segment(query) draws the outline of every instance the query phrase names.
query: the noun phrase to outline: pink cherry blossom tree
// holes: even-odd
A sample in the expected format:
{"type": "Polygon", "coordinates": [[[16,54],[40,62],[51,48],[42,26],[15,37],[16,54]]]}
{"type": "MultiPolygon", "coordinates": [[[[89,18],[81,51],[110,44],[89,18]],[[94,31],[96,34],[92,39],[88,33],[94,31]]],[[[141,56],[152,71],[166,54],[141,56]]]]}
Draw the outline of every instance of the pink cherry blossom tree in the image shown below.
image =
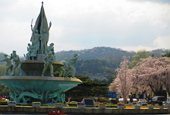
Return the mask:
{"type": "Polygon", "coordinates": [[[124,99],[124,103],[128,102],[127,101],[128,96],[130,92],[130,90],[132,86],[131,73],[128,68],[128,64],[129,62],[128,60],[124,55],[123,60],[120,65],[120,68],[116,69],[117,75],[117,77],[114,81],[115,84],[117,84],[118,93],[120,93],[120,94],[123,98],[124,99]]]}
{"type": "Polygon", "coordinates": [[[144,87],[149,87],[155,95],[166,95],[165,88],[170,95],[170,58],[166,57],[156,58],[150,57],[145,59],[143,59],[140,63],[139,61],[138,65],[131,69],[131,73],[134,78],[133,81],[133,85],[144,87]]]}

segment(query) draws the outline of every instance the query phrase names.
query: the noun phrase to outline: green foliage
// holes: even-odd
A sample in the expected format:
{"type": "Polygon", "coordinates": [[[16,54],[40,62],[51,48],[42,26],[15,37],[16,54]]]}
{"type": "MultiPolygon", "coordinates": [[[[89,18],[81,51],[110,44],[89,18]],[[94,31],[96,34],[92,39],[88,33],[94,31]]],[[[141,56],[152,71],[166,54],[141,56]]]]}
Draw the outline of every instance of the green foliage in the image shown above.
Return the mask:
{"type": "Polygon", "coordinates": [[[7,105],[7,101],[0,101],[0,105],[7,105]]]}
{"type": "Polygon", "coordinates": [[[167,54],[165,53],[170,52],[170,50],[162,49],[155,49],[157,50],[153,50],[149,52],[149,56],[156,57],[162,57],[162,54],[167,54]]]}
{"type": "Polygon", "coordinates": [[[99,96],[98,101],[103,102],[110,102],[110,100],[108,98],[100,97],[99,96]]]}
{"type": "MultiPolygon", "coordinates": [[[[3,95],[8,95],[10,90],[8,87],[0,83],[0,94],[3,95]]],[[[3,76],[4,75],[5,67],[7,66],[3,65],[0,65],[0,76],[3,76]]]]}
{"type": "Polygon", "coordinates": [[[170,52],[168,52],[164,54],[163,53],[162,57],[170,57],[170,52]]]}
{"type": "Polygon", "coordinates": [[[107,96],[108,88],[106,84],[101,83],[97,83],[90,79],[88,78],[90,77],[84,76],[78,76],[76,77],[83,81],[83,83],[78,85],[78,86],[66,92],[66,96],[71,97],[72,97],[72,100],[79,101],[79,102],[84,98],[82,97],[97,96],[107,96]]]}
{"type": "Polygon", "coordinates": [[[141,61],[142,58],[148,58],[149,56],[149,52],[145,50],[141,50],[137,52],[136,55],[134,55],[130,64],[129,63],[129,68],[132,68],[137,65],[137,63],[141,61]]]}
{"type": "Polygon", "coordinates": [[[24,103],[26,104],[22,103],[18,103],[15,105],[24,106],[32,106],[32,104],[30,103],[24,103]]]}
{"type": "Polygon", "coordinates": [[[116,104],[109,104],[105,106],[108,107],[112,107],[117,108],[119,106],[116,104]]]}
{"type": "Polygon", "coordinates": [[[10,89],[4,85],[2,84],[0,84],[0,91],[1,89],[0,93],[1,95],[5,95],[5,96],[9,95],[10,89]],[[4,89],[1,87],[6,87],[4,89]]]}
{"type": "Polygon", "coordinates": [[[66,103],[71,107],[77,107],[77,103],[66,103]]]}
{"type": "Polygon", "coordinates": [[[112,76],[107,79],[109,80],[104,79],[102,80],[96,79],[92,80],[97,83],[100,83],[107,84],[107,86],[111,85],[109,84],[113,82],[116,77],[116,75],[112,75],[112,76]]]}
{"type": "MultiPolygon", "coordinates": [[[[137,54],[138,56],[138,54],[134,52],[130,52],[119,49],[107,47],[95,47],[91,49],[78,50],[76,51],[71,50],[69,51],[63,51],[57,52],[55,53],[57,61],[60,61],[66,58],[69,60],[73,55],[75,53],[76,53],[80,54],[79,61],[78,59],[75,65],[77,75],[83,75],[88,76],[93,75],[97,73],[99,73],[105,76],[107,76],[109,77],[113,75],[116,75],[115,69],[118,68],[122,60],[122,57],[125,56],[131,59],[129,60],[131,61],[133,56],[137,54]]],[[[146,54],[150,56],[153,55],[156,57],[161,57],[162,54],[168,51],[169,50],[162,49],[159,49],[146,52],[148,51],[143,50],[141,51],[145,51],[146,54]]],[[[134,67],[139,60],[137,60],[133,59],[132,64],[131,62],[130,68],[134,67]]],[[[145,56],[144,54],[143,56],[145,56]]],[[[136,58],[135,56],[134,58],[136,58]]],[[[141,57],[142,59],[142,56],[141,57]]]]}
{"type": "Polygon", "coordinates": [[[3,76],[5,71],[6,66],[4,65],[0,65],[0,76],[3,76]]]}

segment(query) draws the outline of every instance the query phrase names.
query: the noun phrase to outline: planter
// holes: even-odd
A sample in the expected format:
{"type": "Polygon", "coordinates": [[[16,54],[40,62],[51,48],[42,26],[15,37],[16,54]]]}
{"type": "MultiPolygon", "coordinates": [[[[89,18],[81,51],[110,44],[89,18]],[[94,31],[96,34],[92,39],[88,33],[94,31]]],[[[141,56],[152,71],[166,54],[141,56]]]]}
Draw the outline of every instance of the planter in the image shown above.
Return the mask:
{"type": "Polygon", "coordinates": [[[167,109],[170,109],[170,106],[166,106],[167,109]]]}
{"type": "Polygon", "coordinates": [[[126,108],[130,109],[134,109],[134,106],[132,105],[126,105],[126,108]]]}
{"type": "Polygon", "coordinates": [[[7,102],[8,106],[16,106],[16,101],[9,101],[7,102]]]}
{"type": "Polygon", "coordinates": [[[82,104],[78,104],[77,107],[80,108],[85,108],[85,104],[80,105],[82,104]]]}
{"type": "Polygon", "coordinates": [[[164,107],[163,105],[158,107],[161,109],[165,108],[164,107]]]}
{"type": "Polygon", "coordinates": [[[110,104],[105,107],[110,108],[118,108],[118,105],[117,104],[113,105],[114,104],[110,104]]]}
{"type": "Polygon", "coordinates": [[[32,106],[35,107],[40,107],[41,106],[41,102],[32,102],[32,106]]]}
{"type": "Polygon", "coordinates": [[[34,107],[40,107],[42,105],[40,103],[36,103],[31,105],[34,107]]]}
{"type": "Polygon", "coordinates": [[[126,107],[123,105],[118,105],[118,109],[124,109],[126,107]]]}
{"type": "Polygon", "coordinates": [[[106,105],[99,105],[99,108],[106,108],[106,105]]]}
{"type": "Polygon", "coordinates": [[[168,109],[170,109],[170,103],[166,103],[168,104],[165,104],[165,107],[168,109]]]}
{"type": "Polygon", "coordinates": [[[63,104],[55,104],[56,107],[61,108],[63,107],[63,104]]]}
{"type": "Polygon", "coordinates": [[[156,105],[153,107],[159,109],[161,107],[158,105],[156,105]]]}
{"type": "Polygon", "coordinates": [[[135,109],[140,109],[140,106],[134,106],[135,109]]]}
{"type": "Polygon", "coordinates": [[[155,107],[153,106],[148,106],[148,109],[153,109],[155,107]]]}

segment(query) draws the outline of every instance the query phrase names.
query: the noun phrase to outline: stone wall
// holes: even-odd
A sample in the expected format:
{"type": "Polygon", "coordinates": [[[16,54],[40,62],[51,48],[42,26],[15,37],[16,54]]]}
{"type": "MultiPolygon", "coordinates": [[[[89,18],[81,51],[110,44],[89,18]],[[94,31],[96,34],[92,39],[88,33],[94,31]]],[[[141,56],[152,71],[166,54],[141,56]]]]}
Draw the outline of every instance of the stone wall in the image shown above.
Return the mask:
{"type": "Polygon", "coordinates": [[[170,113],[170,109],[165,109],[167,108],[161,109],[124,109],[110,108],[102,109],[95,107],[78,108],[76,107],[67,107],[59,108],[48,106],[33,107],[31,106],[18,106],[12,107],[5,105],[0,105],[0,113],[8,114],[12,113],[13,114],[46,114],[51,111],[58,110],[63,111],[61,112],[66,112],[68,114],[84,114],[82,113],[89,114],[168,114],[170,113]]]}

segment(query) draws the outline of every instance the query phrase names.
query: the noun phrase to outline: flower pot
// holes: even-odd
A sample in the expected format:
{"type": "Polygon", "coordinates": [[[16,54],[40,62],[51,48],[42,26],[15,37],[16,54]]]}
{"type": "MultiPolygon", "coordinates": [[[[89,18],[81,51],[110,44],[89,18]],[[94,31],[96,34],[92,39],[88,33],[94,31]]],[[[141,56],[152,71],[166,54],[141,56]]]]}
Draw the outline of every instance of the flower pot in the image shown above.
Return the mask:
{"type": "Polygon", "coordinates": [[[41,106],[41,102],[32,102],[32,106],[35,107],[40,107],[41,106]]]}
{"type": "Polygon", "coordinates": [[[148,109],[153,109],[155,107],[153,106],[148,106],[148,109]]]}
{"type": "Polygon", "coordinates": [[[159,105],[158,106],[157,104],[153,107],[159,109],[160,108],[159,105]]]}
{"type": "Polygon", "coordinates": [[[77,107],[80,108],[85,108],[85,104],[78,104],[77,107]]]}
{"type": "Polygon", "coordinates": [[[165,108],[164,107],[163,105],[158,107],[161,109],[165,108]]]}
{"type": "Polygon", "coordinates": [[[124,109],[126,107],[123,105],[118,105],[118,109],[124,109]]]}
{"type": "Polygon", "coordinates": [[[39,103],[33,103],[32,106],[35,107],[40,107],[42,105],[39,103]]]}
{"type": "Polygon", "coordinates": [[[56,107],[61,108],[63,107],[63,104],[55,104],[56,107]]]}
{"type": "Polygon", "coordinates": [[[140,109],[140,106],[134,106],[135,109],[140,109]]]}
{"type": "Polygon", "coordinates": [[[9,105],[7,106],[16,106],[16,101],[10,101],[6,103],[9,105]]]}
{"type": "Polygon", "coordinates": [[[99,108],[106,108],[106,105],[99,105],[99,108]]]}
{"type": "Polygon", "coordinates": [[[166,103],[165,106],[167,109],[170,109],[170,103],[166,103]]]}
{"type": "Polygon", "coordinates": [[[170,109],[170,106],[166,106],[167,109],[170,109]]]}

